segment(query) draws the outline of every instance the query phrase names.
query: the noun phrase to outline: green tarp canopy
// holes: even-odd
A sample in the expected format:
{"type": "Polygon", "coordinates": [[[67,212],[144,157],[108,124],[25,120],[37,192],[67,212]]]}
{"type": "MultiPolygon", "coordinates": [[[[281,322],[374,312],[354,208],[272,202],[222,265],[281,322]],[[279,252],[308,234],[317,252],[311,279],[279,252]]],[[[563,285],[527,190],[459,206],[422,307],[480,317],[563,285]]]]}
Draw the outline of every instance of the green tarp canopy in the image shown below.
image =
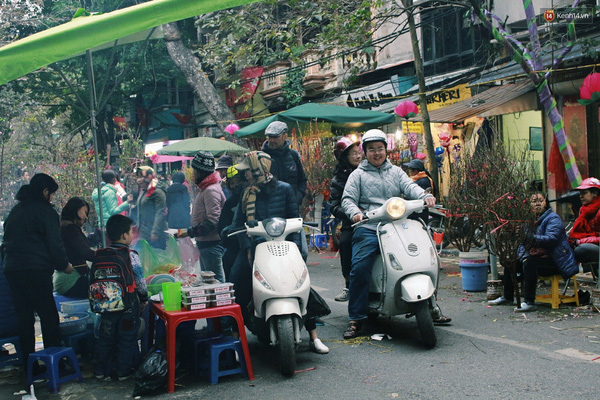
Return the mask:
{"type": "Polygon", "coordinates": [[[228,141],[209,137],[197,137],[179,141],[179,142],[163,147],[156,152],[160,155],[181,156],[193,156],[200,150],[209,152],[216,157],[226,154],[233,155],[241,155],[251,151],[248,149],[228,141]]]}
{"type": "Polygon", "coordinates": [[[6,83],[47,65],[82,53],[97,46],[109,43],[125,37],[163,24],[188,18],[212,12],[255,2],[257,0],[155,0],[103,14],[86,15],[87,13],[78,12],[77,17],[67,23],[47,29],[14,42],[0,48],[0,84],[6,83]]]}
{"type": "Polygon", "coordinates": [[[315,103],[307,103],[274,115],[242,128],[235,132],[238,137],[257,135],[263,132],[270,123],[274,121],[280,121],[288,123],[309,123],[315,121],[324,122],[328,122],[340,127],[347,128],[366,129],[378,127],[384,125],[390,124],[395,122],[395,116],[391,114],[349,107],[315,103]]]}

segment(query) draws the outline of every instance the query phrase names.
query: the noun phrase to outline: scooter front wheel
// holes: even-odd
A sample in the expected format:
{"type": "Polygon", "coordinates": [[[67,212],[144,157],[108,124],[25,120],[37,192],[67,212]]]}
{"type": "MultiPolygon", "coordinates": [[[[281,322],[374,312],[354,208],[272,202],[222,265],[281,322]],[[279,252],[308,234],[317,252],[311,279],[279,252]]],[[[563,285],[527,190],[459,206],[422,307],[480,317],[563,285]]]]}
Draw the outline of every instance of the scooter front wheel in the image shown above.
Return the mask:
{"type": "Polygon", "coordinates": [[[413,310],[417,320],[417,325],[422,339],[426,347],[431,348],[435,347],[437,340],[432,318],[431,313],[429,307],[429,300],[423,300],[412,304],[413,310]]]}
{"type": "Polygon", "coordinates": [[[277,322],[278,348],[279,352],[280,366],[281,371],[284,376],[289,377],[293,376],[296,366],[296,356],[294,334],[293,317],[290,315],[279,316],[277,322]]]}

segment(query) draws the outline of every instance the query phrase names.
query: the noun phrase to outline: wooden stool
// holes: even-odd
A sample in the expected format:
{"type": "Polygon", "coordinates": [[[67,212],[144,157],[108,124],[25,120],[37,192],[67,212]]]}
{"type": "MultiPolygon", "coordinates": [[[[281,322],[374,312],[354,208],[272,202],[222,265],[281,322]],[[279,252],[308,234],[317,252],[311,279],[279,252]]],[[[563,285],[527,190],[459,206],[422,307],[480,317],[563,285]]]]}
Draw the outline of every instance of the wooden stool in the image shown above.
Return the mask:
{"type": "Polygon", "coordinates": [[[553,275],[551,276],[538,276],[538,280],[551,281],[551,291],[549,294],[541,295],[536,295],[535,303],[547,303],[551,304],[553,309],[558,309],[561,304],[570,303],[574,303],[579,307],[579,302],[577,281],[575,276],[567,280],[565,284],[565,289],[568,284],[569,280],[572,280],[574,285],[574,295],[570,296],[559,293],[559,281],[563,279],[561,275],[553,275]]]}

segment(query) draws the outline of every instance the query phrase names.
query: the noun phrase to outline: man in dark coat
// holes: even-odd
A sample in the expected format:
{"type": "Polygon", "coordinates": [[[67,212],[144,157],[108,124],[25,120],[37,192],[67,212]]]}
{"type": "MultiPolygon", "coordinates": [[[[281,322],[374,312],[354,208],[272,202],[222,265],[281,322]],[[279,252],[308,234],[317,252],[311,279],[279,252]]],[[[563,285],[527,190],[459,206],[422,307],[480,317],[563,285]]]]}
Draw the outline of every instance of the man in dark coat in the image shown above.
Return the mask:
{"type": "Polygon", "coordinates": [[[182,229],[190,226],[190,197],[188,187],[184,185],[185,175],[183,172],[175,172],[173,175],[173,183],[167,188],[166,199],[166,206],[168,211],[168,215],[167,219],[169,228],[176,229],[182,229]]]}
{"type": "Polygon", "coordinates": [[[152,247],[166,249],[167,234],[166,203],[166,195],[164,186],[159,183],[155,176],[154,170],[151,167],[143,166],[137,170],[137,181],[140,191],[137,200],[137,217],[139,233],[139,238],[147,241],[152,247]]]}
{"type": "MultiPolygon", "coordinates": [[[[265,135],[269,138],[264,142],[261,150],[266,153],[271,157],[272,163],[270,172],[280,181],[290,184],[293,188],[298,206],[300,206],[306,193],[307,178],[301,162],[299,153],[295,150],[290,148],[290,142],[287,138],[288,127],[286,123],[279,121],[274,121],[268,125],[265,131],[265,135]]],[[[304,231],[302,231],[301,248],[301,252],[305,262],[308,256],[308,248],[304,231]]]]}

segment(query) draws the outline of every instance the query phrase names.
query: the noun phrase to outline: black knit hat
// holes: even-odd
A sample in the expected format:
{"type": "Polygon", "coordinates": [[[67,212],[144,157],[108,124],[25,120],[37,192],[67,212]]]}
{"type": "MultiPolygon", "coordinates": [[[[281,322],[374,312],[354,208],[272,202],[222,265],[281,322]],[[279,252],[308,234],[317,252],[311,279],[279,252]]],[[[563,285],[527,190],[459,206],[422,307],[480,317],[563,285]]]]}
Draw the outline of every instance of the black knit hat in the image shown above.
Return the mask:
{"type": "Polygon", "coordinates": [[[211,172],[215,172],[215,163],[213,155],[211,153],[203,151],[198,151],[191,163],[192,168],[200,171],[211,172]]]}

